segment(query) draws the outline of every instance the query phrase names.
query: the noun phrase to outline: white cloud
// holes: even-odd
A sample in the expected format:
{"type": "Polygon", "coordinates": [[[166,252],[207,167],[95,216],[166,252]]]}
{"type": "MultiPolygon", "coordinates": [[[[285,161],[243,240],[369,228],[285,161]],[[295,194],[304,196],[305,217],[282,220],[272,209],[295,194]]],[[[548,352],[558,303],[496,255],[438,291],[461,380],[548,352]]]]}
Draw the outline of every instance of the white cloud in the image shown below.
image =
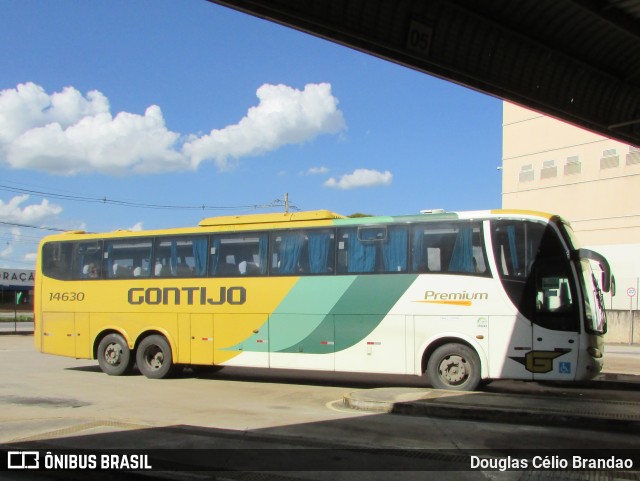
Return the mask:
{"type": "Polygon", "coordinates": [[[112,116],[108,99],[99,91],[91,91],[84,96],[72,86],[50,95],[40,86],[28,82],[14,88],[0,91],[0,160],[15,168],[32,169],[67,175],[89,172],[113,174],[161,172],[197,169],[202,162],[212,161],[221,169],[229,168],[231,159],[261,154],[289,144],[303,143],[323,134],[335,134],[345,129],[345,123],[329,84],[308,84],[302,91],[283,85],[262,85],[257,91],[259,104],[249,109],[245,117],[237,123],[198,137],[194,135],[185,136],[167,129],[161,109],[155,105],[148,107],[143,115],[124,112],[112,116]]]}
{"type": "Polygon", "coordinates": [[[329,172],[329,170],[326,166],[322,166],[320,167],[313,167],[309,168],[306,172],[301,173],[301,175],[317,175],[324,174],[329,172]]]}
{"type": "Polygon", "coordinates": [[[11,257],[13,253],[13,244],[9,243],[4,247],[0,251],[0,259],[7,259],[11,257]]]}
{"type": "Polygon", "coordinates": [[[343,175],[338,181],[336,178],[332,177],[325,182],[323,186],[327,187],[347,190],[348,189],[367,187],[371,187],[391,184],[393,176],[390,171],[380,172],[375,170],[365,169],[356,169],[353,173],[343,175]]]}
{"type": "Polygon", "coordinates": [[[46,199],[42,199],[41,203],[22,206],[29,198],[28,194],[14,197],[6,203],[0,200],[0,220],[4,222],[32,224],[37,223],[49,217],[56,216],[62,212],[62,207],[51,203],[46,199]]]}
{"type": "Polygon", "coordinates": [[[141,221],[135,224],[127,229],[127,230],[134,231],[142,231],[143,229],[143,222],[141,221]]]}
{"type": "Polygon", "coordinates": [[[75,88],[67,87],[61,92],[48,95],[43,88],[33,83],[18,84],[17,89],[9,89],[0,91],[0,144],[5,146],[26,132],[52,124],[60,125],[63,129],[73,125],[83,118],[109,112],[109,104],[106,98],[98,91],[90,91],[85,99],[75,88]]]}
{"type": "Polygon", "coordinates": [[[220,169],[229,168],[229,159],[256,155],[273,150],[288,144],[296,144],[311,140],[321,134],[336,134],[345,128],[345,122],[341,111],[337,109],[338,100],[331,94],[331,86],[327,83],[306,85],[303,91],[283,85],[263,85],[257,90],[256,94],[260,101],[258,105],[250,108],[246,116],[238,123],[219,130],[213,130],[208,134],[184,144],[184,151],[189,157],[194,168],[205,160],[213,160],[220,169]]]}
{"type": "MultiPolygon", "coordinates": [[[[19,228],[14,227],[10,229],[10,235],[7,236],[6,240],[6,244],[0,252],[0,259],[8,259],[14,257],[14,245],[19,244],[22,238],[22,234],[19,228]]],[[[5,242],[4,238],[1,242],[5,242]]]]}

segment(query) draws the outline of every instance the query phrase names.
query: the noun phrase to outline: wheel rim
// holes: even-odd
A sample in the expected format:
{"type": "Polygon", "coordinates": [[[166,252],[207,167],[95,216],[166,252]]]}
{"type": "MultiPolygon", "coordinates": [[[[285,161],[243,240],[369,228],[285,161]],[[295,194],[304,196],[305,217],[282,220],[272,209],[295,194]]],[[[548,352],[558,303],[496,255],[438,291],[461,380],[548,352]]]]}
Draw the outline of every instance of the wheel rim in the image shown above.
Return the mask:
{"type": "Polygon", "coordinates": [[[146,365],[150,368],[154,370],[158,370],[163,366],[164,360],[164,354],[158,346],[154,345],[148,347],[144,352],[144,360],[146,365]]]}
{"type": "Polygon", "coordinates": [[[107,364],[111,366],[117,366],[120,364],[123,353],[122,347],[117,343],[111,343],[107,345],[104,351],[104,359],[107,364]]]}
{"type": "Polygon", "coordinates": [[[452,386],[457,386],[463,384],[468,379],[471,372],[470,366],[464,357],[457,355],[449,355],[442,359],[438,367],[438,371],[440,376],[443,381],[452,386]]]}

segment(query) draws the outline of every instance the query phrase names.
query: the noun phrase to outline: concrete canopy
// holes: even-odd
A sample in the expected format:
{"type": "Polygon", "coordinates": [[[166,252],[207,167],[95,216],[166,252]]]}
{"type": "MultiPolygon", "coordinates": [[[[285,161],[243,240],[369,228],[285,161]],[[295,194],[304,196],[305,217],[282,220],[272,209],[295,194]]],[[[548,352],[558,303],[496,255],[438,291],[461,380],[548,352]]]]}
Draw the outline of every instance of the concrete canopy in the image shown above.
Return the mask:
{"type": "Polygon", "coordinates": [[[215,3],[267,19],[530,108],[617,140],[640,147],[640,0],[275,0],[208,0],[215,3]]]}

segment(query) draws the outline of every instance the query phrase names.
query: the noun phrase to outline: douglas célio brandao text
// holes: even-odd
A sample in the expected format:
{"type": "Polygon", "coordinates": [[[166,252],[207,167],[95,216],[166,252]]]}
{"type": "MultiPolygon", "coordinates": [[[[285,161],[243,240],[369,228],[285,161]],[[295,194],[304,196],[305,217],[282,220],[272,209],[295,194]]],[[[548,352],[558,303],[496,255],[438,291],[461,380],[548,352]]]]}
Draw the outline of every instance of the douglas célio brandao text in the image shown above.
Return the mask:
{"type": "Polygon", "coordinates": [[[580,455],[568,455],[564,456],[552,455],[539,455],[527,457],[517,457],[513,456],[499,457],[485,457],[473,455],[470,458],[470,469],[507,471],[512,470],[537,469],[544,470],[561,470],[565,469],[580,470],[607,470],[611,469],[624,470],[634,469],[634,460],[632,459],[613,456],[603,457],[595,457],[591,458],[580,455]]]}

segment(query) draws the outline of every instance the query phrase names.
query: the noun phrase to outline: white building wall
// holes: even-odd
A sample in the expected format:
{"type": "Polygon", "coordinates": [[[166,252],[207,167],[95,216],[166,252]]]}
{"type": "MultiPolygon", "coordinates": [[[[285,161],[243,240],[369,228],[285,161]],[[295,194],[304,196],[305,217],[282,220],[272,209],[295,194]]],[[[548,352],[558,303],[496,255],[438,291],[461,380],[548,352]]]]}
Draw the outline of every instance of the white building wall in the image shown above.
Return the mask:
{"type": "Polygon", "coordinates": [[[638,297],[629,297],[626,290],[640,287],[640,149],[615,141],[521,107],[503,102],[503,184],[502,203],[504,208],[539,210],[559,214],[569,220],[581,245],[602,253],[609,261],[616,279],[617,295],[612,298],[607,295],[607,307],[616,310],[638,310],[638,297]]]}

